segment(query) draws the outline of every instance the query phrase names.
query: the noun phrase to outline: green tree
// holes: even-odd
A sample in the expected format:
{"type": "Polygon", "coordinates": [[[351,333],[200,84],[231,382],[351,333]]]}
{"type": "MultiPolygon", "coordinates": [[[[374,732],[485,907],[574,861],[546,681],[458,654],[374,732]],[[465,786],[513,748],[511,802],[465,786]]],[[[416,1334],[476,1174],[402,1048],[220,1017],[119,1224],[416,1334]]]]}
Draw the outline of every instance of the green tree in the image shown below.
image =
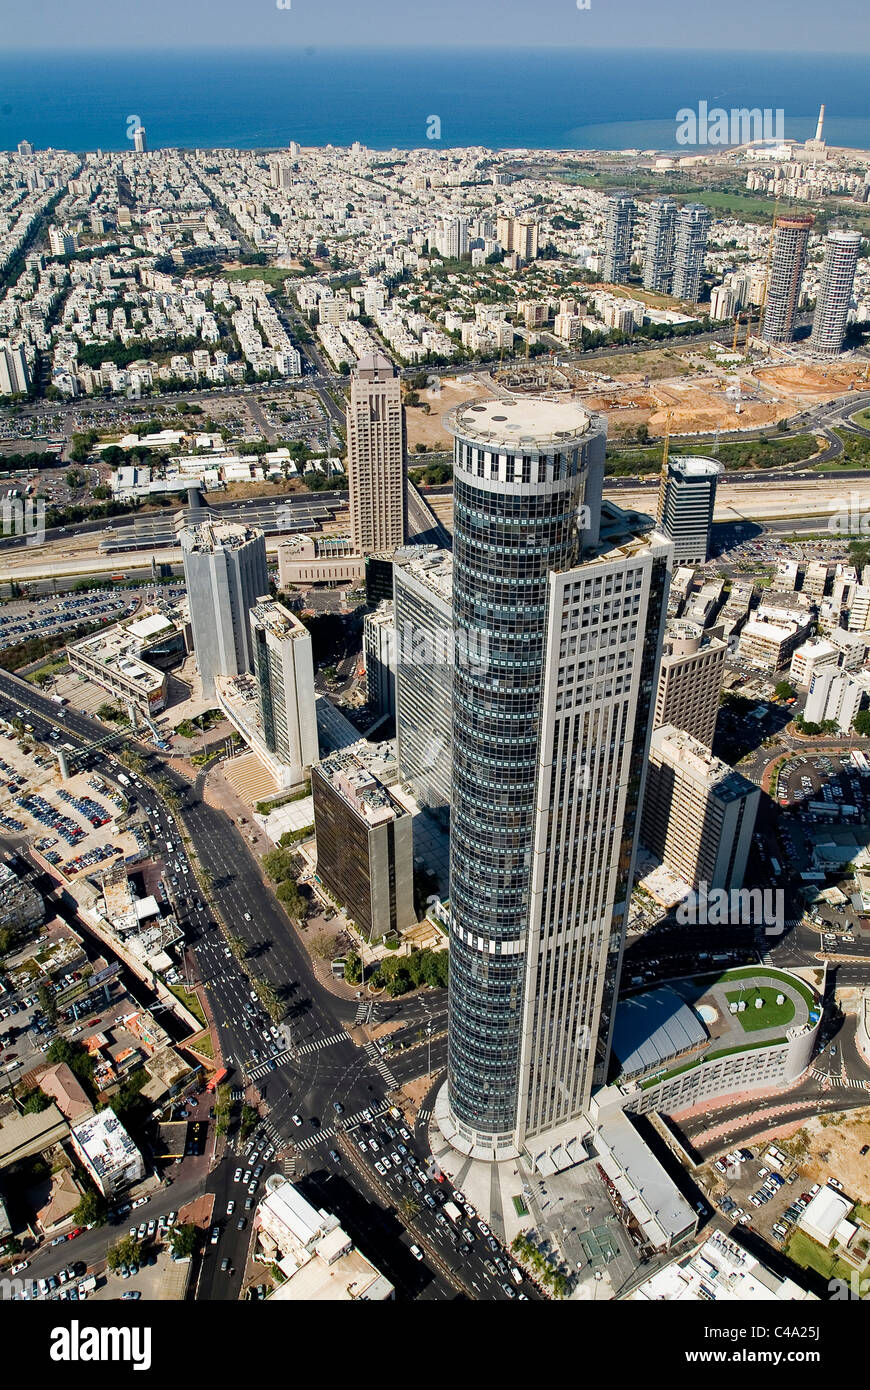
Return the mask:
{"type": "Polygon", "coordinates": [[[23,1113],[40,1113],[46,1109],[51,1103],[51,1098],[44,1093],[44,1092],[38,1087],[28,1093],[21,1105],[21,1109],[23,1113]]]}
{"type": "Polygon", "coordinates": [[[110,1269],[115,1271],[125,1265],[129,1266],[139,1264],[141,1255],[141,1247],[139,1241],[128,1234],[107,1251],[107,1263],[110,1269]]]}
{"type": "Polygon", "coordinates": [[[863,737],[870,736],[870,710],[860,710],[856,715],[853,724],[854,729],[856,733],[863,737]]]}
{"type": "Polygon", "coordinates": [[[353,985],[361,982],[362,978],[362,967],[360,957],[355,953],[351,951],[347,953],[345,960],[345,972],[344,977],[346,982],[353,985]]]}
{"type": "Polygon", "coordinates": [[[100,1226],[105,1224],[107,1217],[107,1204],[103,1196],[92,1189],[88,1189],[84,1193],[74,1213],[75,1223],[83,1226],[92,1225],[100,1226]]]}
{"type": "Polygon", "coordinates": [[[292,879],[288,879],[278,885],[276,892],[276,896],[292,919],[297,921],[304,915],[307,904],[296,883],[292,879]]]}
{"type": "Polygon", "coordinates": [[[192,1223],[184,1223],[170,1228],[169,1241],[172,1253],[179,1258],[185,1258],[191,1256],[195,1251],[199,1235],[198,1227],[192,1223]]]}
{"type": "Polygon", "coordinates": [[[788,680],[783,680],[778,682],[774,688],[774,697],[779,701],[784,702],[793,698],[795,693],[788,680]]]}

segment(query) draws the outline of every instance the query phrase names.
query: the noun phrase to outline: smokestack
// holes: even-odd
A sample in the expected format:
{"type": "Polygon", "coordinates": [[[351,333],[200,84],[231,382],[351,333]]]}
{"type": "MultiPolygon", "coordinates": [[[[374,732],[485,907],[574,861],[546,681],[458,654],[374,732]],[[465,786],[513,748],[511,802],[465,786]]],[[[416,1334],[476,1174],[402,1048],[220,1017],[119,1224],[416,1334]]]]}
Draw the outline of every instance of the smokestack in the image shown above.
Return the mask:
{"type": "Polygon", "coordinates": [[[825,104],[821,104],[819,114],[815,137],[815,142],[821,142],[823,137],[823,129],[825,114],[825,104]]]}

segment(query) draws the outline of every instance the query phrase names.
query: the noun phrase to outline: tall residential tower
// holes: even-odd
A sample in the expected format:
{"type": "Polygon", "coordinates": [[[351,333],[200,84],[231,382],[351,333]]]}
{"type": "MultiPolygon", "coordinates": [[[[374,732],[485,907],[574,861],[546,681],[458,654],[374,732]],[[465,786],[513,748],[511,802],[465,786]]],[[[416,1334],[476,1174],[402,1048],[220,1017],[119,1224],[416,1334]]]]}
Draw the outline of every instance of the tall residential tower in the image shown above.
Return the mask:
{"type": "Polygon", "coordinates": [[[812,351],[827,356],[834,356],[842,352],[861,242],[861,233],[849,231],[833,231],[828,235],[825,245],[825,256],[809,345],[812,351]]]}
{"type": "Polygon", "coordinates": [[[776,219],[774,247],[761,334],[763,340],[772,344],[789,343],[793,337],[807,255],[809,236],[814,220],[810,215],[784,215],[776,219]]]}
{"type": "Polygon", "coordinates": [[[605,232],[604,257],[602,276],[608,283],[625,283],[628,279],[631,263],[632,239],[636,207],[634,200],[627,195],[621,194],[609,199],[607,206],[605,232]]]}

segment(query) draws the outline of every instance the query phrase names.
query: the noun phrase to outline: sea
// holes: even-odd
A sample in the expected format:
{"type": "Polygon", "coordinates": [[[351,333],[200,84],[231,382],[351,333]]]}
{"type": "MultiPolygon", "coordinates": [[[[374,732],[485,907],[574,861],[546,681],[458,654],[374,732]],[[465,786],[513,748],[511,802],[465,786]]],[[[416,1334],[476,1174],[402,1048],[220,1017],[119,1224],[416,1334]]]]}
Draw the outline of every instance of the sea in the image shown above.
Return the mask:
{"type": "Polygon", "coordinates": [[[284,147],[292,139],[303,145],[348,145],[357,140],[374,150],[482,146],[494,149],[688,150],[678,145],[676,113],[681,109],[755,107],[783,112],[785,137],[800,140],[813,136],[820,103],[828,106],[824,135],[829,144],[870,149],[870,95],[866,55],[767,54],[570,49],[352,50],[307,48],[260,51],[196,50],[0,55],[0,148],[10,150],[25,138],[36,148],[130,150],[134,116],[146,129],[148,147],[265,149],[284,147]]]}

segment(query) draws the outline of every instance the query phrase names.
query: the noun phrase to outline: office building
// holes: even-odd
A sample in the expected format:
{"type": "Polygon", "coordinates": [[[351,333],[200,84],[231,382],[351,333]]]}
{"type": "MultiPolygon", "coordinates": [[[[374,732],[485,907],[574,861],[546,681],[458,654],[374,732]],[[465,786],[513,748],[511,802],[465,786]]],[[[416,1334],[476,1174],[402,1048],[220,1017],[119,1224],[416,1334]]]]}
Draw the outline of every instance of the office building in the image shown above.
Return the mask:
{"type": "Polygon", "coordinates": [[[653,731],[649,753],[649,764],[643,803],[640,837],[643,844],[673,873],[694,889],[704,882],[708,889],[740,889],[743,882],[761,790],[717,757],[699,741],[669,725],[653,731]]]}
{"type": "Polygon", "coordinates": [[[0,346],[0,395],[13,395],[26,394],[30,388],[30,377],[24,346],[22,343],[12,344],[4,341],[0,346]]]}
{"type": "Polygon", "coordinates": [[[849,231],[832,231],[825,240],[825,255],[809,346],[813,352],[826,356],[835,356],[842,351],[861,243],[861,233],[849,231]]]}
{"type": "Polygon", "coordinates": [[[714,460],[700,457],[671,456],[668,460],[666,473],[661,479],[658,517],[661,528],[674,544],[674,562],[681,565],[705,563],[708,557],[718,478],[723,466],[714,460]]]}
{"type": "Polygon", "coordinates": [[[350,399],[347,411],[347,432],[349,504],[351,517],[351,538],[354,551],[363,555],[395,549],[404,543],[406,524],[405,433],[404,410],[401,401],[401,385],[392,365],[382,352],[373,352],[362,357],[351,379],[350,399]]]}
{"type": "Polygon", "coordinates": [[[172,606],[162,604],[153,608],[141,610],[132,618],[99,630],[67,645],[66,654],[70,669],[99,686],[120,702],[126,711],[149,717],[165,708],[169,670],[182,663],[191,649],[192,637],[186,604],[172,606]]]}
{"type": "Polygon", "coordinates": [[[709,210],[701,204],[688,204],[679,211],[676,220],[674,238],[674,266],[672,293],[677,298],[697,302],[702,283],[707,242],[712,219],[709,210]]]}
{"type": "Polygon", "coordinates": [[[103,1196],[109,1199],[144,1178],[145,1168],[142,1155],[113,1111],[108,1107],[70,1129],[70,1141],[75,1152],[103,1196]]]}
{"type": "Polygon", "coordinates": [[[772,344],[790,343],[794,335],[795,321],[800,304],[803,276],[806,265],[809,236],[814,220],[811,215],[782,215],[776,219],[773,258],[769,276],[761,335],[762,340],[772,344]]]}
{"type": "Polygon", "coordinates": [[[860,706],[865,687],[850,675],[837,669],[825,668],[814,671],[810,678],[808,694],[803,714],[806,723],[820,725],[828,721],[835,722],[839,733],[848,735],[860,706]]]}
{"type": "Polygon", "coordinates": [[[181,527],[179,534],[189,604],[193,645],[205,698],[215,694],[215,677],[236,675],[253,670],[253,649],[249,614],[260,596],[269,592],[264,534],[260,529],[246,525],[208,520],[200,524],[181,527]]]}
{"type": "Polygon", "coordinates": [[[259,717],[266,746],[289,770],[289,781],[293,786],[301,783],[319,756],[311,637],[307,628],[280,602],[262,596],[250,611],[250,625],[259,717]]]}
{"type": "Polygon", "coordinates": [[[137,153],[142,153],[147,151],[146,133],[144,126],[140,125],[135,129],[133,136],[134,150],[137,153]]]}
{"type": "Polygon", "coordinates": [[[676,205],[669,197],[654,199],[649,205],[643,279],[644,288],[655,293],[669,294],[672,288],[674,256],[674,238],[677,209],[676,205]]]}
{"type": "Polygon", "coordinates": [[[634,200],[626,195],[617,195],[608,200],[606,215],[602,277],[607,283],[626,283],[629,277],[632,253],[632,240],[636,208],[634,200]]]}
{"type": "Polygon", "coordinates": [[[691,735],[708,748],[712,748],[717,718],[727,645],[717,633],[707,633],[697,624],[682,619],[667,622],[663,643],[654,714],[654,728],[671,725],[691,735]]]}
{"type": "Polygon", "coordinates": [[[635,842],[637,799],[642,781],[672,546],[648,521],[601,501],[605,445],[604,424],[574,403],[485,399],[457,405],[445,418],[454,439],[453,686],[453,775],[451,805],[450,988],[447,1084],[437,1098],[435,1116],[447,1140],[461,1151],[488,1160],[517,1156],[533,1138],[578,1123],[594,1084],[604,1083],[635,842]]]}
{"type": "Polygon", "coordinates": [[[363,625],[363,650],[366,680],[367,704],[381,717],[395,715],[395,688],[397,657],[397,635],[394,618],[394,608],[391,600],[382,600],[375,612],[366,615],[363,625]]]}
{"type": "Polygon", "coordinates": [[[285,591],[302,584],[361,584],[365,576],[365,558],[354,550],[349,537],[329,535],[293,535],[278,544],[278,581],[280,590],[285,591]]]}
{"type": "Polygon", "coordinates": [[[395,627],[400,640],[396,670],[396,731],[398,764],[402,780],[409,784],[418,802],[440,813],[445,819],[449,812],[451,779],[452,739],[453,626],[452,605],[453,562],[451,552],[424,545],[396,551],[393,567],[395,627]]]}
{"type": "Polygon", "coordinates": [[[19,156],[30,158],[33,153],[33,147],[30,141],[24,140],[17,145],[17,152],[19,156]]]}
{"type": "Polygon", "coordinates": [[[331,754],[311,769],[317,854],[317,873],[326,889],[345,909],[367,941],[376,941],[391,933],[402,932],[416,922],[413,891],[413,842],[412,817],[390,793],[387,784],[396,772],[389,745],[373,745],[363,740],[331,754]]]}

